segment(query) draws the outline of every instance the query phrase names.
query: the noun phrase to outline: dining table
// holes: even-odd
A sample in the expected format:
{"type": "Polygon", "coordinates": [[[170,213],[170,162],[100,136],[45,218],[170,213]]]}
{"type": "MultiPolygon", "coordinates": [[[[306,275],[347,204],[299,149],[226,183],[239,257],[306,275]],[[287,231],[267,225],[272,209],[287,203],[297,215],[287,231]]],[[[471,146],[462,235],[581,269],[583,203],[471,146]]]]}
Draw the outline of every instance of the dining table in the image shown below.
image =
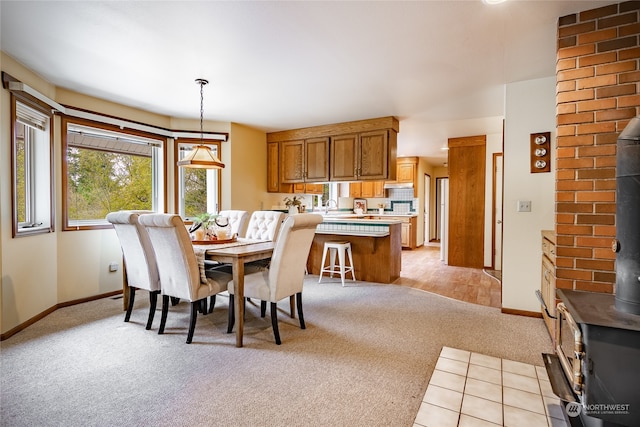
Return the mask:
{"type": "Polygon", "coordinates": [[[238,238],[237,241],[230,244],[215,244],[199,245],[200,248],[204,249],[206,259],[232,265],[232,273],[235,290],[235,305],[236,347],[243,347],[244,307],[244,265],[249,262],[271,258],[276,243],[272,241],[260,241],[238,238]]]}

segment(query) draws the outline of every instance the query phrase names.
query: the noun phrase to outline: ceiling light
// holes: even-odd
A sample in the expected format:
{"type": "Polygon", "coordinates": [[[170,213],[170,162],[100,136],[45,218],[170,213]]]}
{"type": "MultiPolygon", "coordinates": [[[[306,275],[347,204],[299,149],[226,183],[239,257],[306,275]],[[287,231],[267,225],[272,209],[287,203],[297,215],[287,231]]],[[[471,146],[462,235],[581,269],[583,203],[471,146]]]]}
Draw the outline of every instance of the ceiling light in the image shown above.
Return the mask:
{"type": "Polygon", "coordinates": [[[482,0],[483,2],[484,3],[490,5],[500,4],[501,3],[506,2],[506,0],[482,0]]]}
{"type": "Polygon", "coordinates": [[[201,139],[200,144],[192,148],[191,152],[185,156],[182,160],[178,161],[177,165],[182,167],[216,169],[220,169],[225,167],[208,145],[204,145],[203,126],[203,86],[209,83],[204,79],[195,79],[196,83],[200,85],[200,125],[201,139]]]}

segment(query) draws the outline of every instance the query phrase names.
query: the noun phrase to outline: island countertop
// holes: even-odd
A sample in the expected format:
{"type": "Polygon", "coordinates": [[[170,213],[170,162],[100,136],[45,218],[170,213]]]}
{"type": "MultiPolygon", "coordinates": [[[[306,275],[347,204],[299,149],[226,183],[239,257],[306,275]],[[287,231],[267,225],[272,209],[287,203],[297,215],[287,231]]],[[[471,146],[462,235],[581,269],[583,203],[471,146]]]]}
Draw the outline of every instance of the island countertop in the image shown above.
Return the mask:
{"type": "Polygon", "coordinates": [[[391,283],[399,277],[401,266],[401,233],[402,221],[390,219],[389,220],[356,218],[332,218],[328,220],[325,216],[325,221],[319,224],[312,244],[307,265],[309,273],[319,274],[325,242],[338,240],[351,242],[356,279],[366,281],[382,283],[391,283]]]}
{"type": "Polygon", "coordinates": [[[352,235],[357,236],[368,236],[379,237],[388,236],[390,231],[390,225],[395,224],[400,224],[402,221],[395,219],[370,219],[363,215],[344,216],[339,215],[324,216],[323,222],[319,224],[316,230],[316,234],[352,235]]]}

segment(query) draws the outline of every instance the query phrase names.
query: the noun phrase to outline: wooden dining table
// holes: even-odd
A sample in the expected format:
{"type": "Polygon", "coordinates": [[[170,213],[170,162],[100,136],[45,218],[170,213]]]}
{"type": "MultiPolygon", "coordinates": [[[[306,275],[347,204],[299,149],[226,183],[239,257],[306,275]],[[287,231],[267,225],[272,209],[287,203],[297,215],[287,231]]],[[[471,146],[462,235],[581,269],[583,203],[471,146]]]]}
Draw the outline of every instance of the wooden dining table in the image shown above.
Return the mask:
{"type": "Polygon", "coordinates": [[[236,347],[243,347],[244,302],[244,265],[249,262],[271,258],[275,245],[274,241],[245,241],[238,239],[238,245],[229,247],[225,245],[217,245],[213,244],[204,246],[206,259],[216,261],[223,263],[231,264],[233,279],[235,287],[235,305],[236,347]]]}

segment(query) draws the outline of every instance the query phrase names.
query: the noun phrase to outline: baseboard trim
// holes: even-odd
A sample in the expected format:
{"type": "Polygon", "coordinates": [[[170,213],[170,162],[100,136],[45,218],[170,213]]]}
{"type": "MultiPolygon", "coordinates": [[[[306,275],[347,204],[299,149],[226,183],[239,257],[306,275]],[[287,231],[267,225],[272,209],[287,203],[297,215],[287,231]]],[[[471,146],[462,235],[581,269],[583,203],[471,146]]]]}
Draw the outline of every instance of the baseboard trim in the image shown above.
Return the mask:
{"type": "Polygon", "coordinates": [[[524,316],[529,317],[542,318],[542,313],[523,310],[512,309],[506,308],[501,308],[501,312],[505,314],[508,314],[524,316]]]}
{"type": "Polygon", "coordinates": [[[35,323],[57,310],[57,309],[71,306],[87,302],[105,298],[120,294],[122,294],[123,290],[119,290],[106,293],[74,300],[60,303],[53,306],[24,322],[4,333],[0,335],[0,341],[4,341],[19,332],[25,329],[29,326],[35,323]]]}

